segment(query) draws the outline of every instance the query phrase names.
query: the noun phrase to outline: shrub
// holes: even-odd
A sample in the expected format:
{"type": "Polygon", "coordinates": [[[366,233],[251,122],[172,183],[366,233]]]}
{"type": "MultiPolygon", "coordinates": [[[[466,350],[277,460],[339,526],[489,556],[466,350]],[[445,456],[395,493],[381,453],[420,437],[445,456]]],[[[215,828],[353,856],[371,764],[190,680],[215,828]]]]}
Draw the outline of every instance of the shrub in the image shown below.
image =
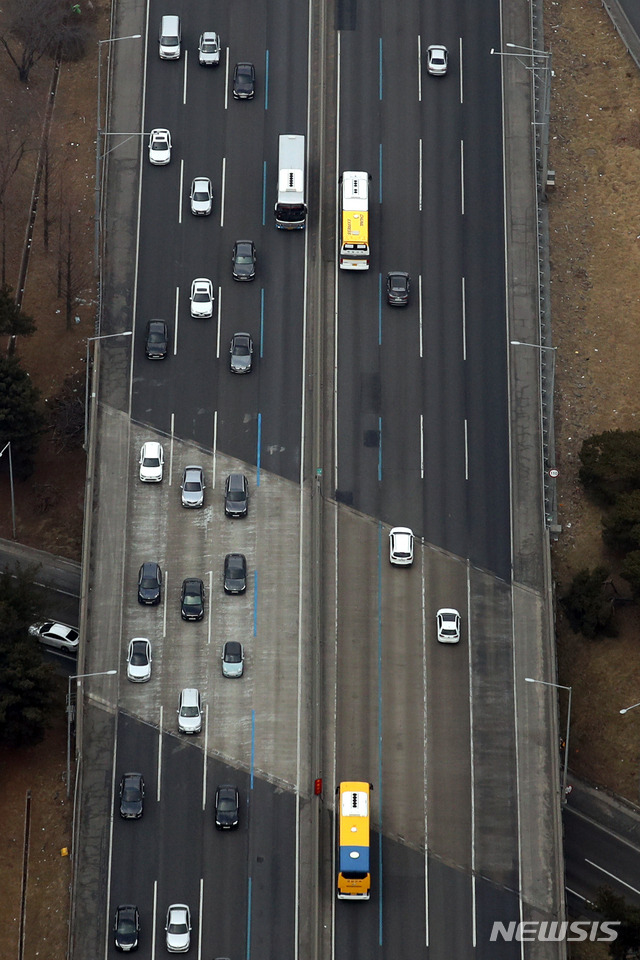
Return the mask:
{"type": "Polygon", "coordinates": [[[561,601],[573,631],[581,633],[588,639],[594,639],[600,635],[615,636],[616,632],[613,620],[614,609],[605,592],[605,585],[609,577],[609,571],[604,567],[600,566],[591,571],[583,569],[574,576],[568,592],[561,601]]]}

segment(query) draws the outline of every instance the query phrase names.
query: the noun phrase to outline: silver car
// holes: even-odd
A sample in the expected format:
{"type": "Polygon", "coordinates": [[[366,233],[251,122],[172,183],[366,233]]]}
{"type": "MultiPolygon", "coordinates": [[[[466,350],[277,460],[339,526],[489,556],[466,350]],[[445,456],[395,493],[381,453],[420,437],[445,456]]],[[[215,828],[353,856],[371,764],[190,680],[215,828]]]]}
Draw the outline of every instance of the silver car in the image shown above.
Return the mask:
{"type": "Polygon", "coordinates": [[[188,952],[190,945],[190,939],[191,925],[190,910],[187,904],[176,903],[169,906],[167,913],[167,917],[165,926],[166,936],[166,948],[169,953],[184,953],[188,952]]]}
{"type": "Polygon", "coordinates": [[[192,214],[202,216],[211,215],[213,192],[210,178],[199,177],[193,179],[190,193],[191,209],[192,214]]]}
{"type": "Polygon", "coordinates": [[[222,658],[222,673],[225,678],[238,678],[243,675],[244,659],[243,647],[241,643],[236,641],[228,641],[224,643],[222,658]]]}
{"type": "Polygon", "coordinates": [[[180,732],[187,734],[195,734],[200,733],[202,725],[202,719],[201,698],[198,690],[194,688],[186,688],[181,691],[179,700],[178,715],[178,728],[180,732]]]}
{"type": "Polygon", "coordinates": [[[217,66],[220,62],[221,42],[218,34],[212,31],[202,32],[199,41],[199,65],[210,65],[217,66]]]}
{"type": "Polygon", "coordinates": [[[448,52],[446,47],[442,45],[432,45],[427,48],[427,70],[429,74],[437,76],[445,76],[448,70],[448,52]]]}
{"type": "Polygon", "coordinates": [[[181,501],[183,507],[192,508],[198,508],[203,506],[204,500],[204,482],[203,471],[200,466],[190,465],[185,467],[181,487],[181,501]]]}
{"type": "Polygon", "coordinates": [[[46,622],[37,623],[29,627],[29,634],[36,637],[42,643],[48,646],[76,653],[79,645],[79,636],[78,629],[55,621],[44,621],[46,622]]]}

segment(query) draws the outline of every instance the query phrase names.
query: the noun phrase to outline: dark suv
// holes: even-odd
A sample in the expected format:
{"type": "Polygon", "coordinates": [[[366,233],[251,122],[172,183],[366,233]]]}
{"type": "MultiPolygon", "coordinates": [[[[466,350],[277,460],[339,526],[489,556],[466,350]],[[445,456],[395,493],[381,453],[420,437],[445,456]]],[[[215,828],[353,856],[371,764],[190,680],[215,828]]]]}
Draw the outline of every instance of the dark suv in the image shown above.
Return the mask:
{"type": "Polygon", "coordinates": [[[151,320],[147,322],[145,338],[145,352],[148,359],[160,360],[166,358],[168,346],[168,329],[165,320],[151,320]]]}
{"type": "Polygon", "coordinates": [[[248,511],[248,484],[246,476],[240,473],[232,473],[227,478],[225,484],[225,513],[227,517],[237,518],[246,516],[248,511]]]}
{"type": "Polygon", "coordinates": [[[120,795],[120,814],[123,819],[139,819],[143,813],[144,787],[144,780],[142,774],[138,773],[126,773],[121,776],[119,793],[120,795]]]}
{"type": "Polygon", "coordinates": [[[204,585],[202,579],[192,578],[183,580],[181,594],[181,615],[182,619],[189,621],[193,620],[198,621],[203,619],[204,615],[204,585]]]}

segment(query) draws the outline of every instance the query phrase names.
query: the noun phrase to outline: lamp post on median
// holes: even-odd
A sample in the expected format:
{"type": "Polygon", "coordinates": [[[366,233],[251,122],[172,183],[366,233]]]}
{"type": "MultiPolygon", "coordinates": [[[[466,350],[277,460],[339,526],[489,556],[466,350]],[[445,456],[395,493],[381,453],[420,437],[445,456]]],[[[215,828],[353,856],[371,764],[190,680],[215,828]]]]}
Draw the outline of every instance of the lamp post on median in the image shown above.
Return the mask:
{"type": "Polygon", "coordinates": [[[70,754],[71,732],[71,681],[76,680],[76,687],[79,687],[82,680],[89,677],[115,675],[118,671],[115,669],[105,671],[95,672],[71,676],[68,679],[67,713],[67,797],[70,797],[70,754]]]}
{"type": "Polygon", "coordinates": [[[569,751],[570,722],[571,718],[572,687],[553,682],[540,680],[535,678],[525,677],[525,681],[529,683],[536,683],[541,685],[565,690],[569,693],[567,713],[567,718],[565,742],[565,752],[562,785],[562,804],[566,803],[567,793],[567,775],[569,751]]]}
{"type": "Polygon", "coordinates": [[[90,341],[98,341],[115,337],[124,336],[131,336],[134,331],[126,331],[118,333],[91,337],[87,338],[86,365],[85,394],[85,407],[84,430],[84,449],[87,450],[88,434],[88,412],[89,390],[89,379],[90,341]]]}
{"type": "Polygon", "coordinates": [[[102,131],[101,126],[101,49],[102,45],[114,43],[121,40],[140,39],[141,34],[120,37],[116,37],[98,41],[97,100],[97,108],[96,155],[95,192],[95,231],[94,254],[94,272],[97,276],[99,272],[99,259],[100,209],[100,166],[101,156],[100,151],[102,131]]]}
{"type": "Polygon", "coordinates": [[[13,535],[13,539],[16,540],[16,532],[15,509],[14,492],[13,471],[12,466],[11,441],[8,441],[0,452],[0,458],[8,447],[9,457],[10,487],[11,497],[12,521],[13,535]]]}

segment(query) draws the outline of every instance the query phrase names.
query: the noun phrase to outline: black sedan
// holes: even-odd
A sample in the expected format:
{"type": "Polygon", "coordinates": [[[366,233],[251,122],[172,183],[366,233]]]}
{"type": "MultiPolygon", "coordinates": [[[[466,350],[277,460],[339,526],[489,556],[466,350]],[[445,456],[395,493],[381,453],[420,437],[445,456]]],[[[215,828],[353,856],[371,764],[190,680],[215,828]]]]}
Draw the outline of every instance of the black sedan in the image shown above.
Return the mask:
{"type": "Polygon", "coordinates": [[[119,793],[120,799],[120,814],[123,819],[139,819],[143,813],[144,787],[144,780],[142,774],[138,773],[126,773],[121,776],[119,793]]]}
{"type": "Polygon", "coordinates": [[[239,240],[234,243],[232,258],[232,274],[234,279],[238,281],[250,281],[254,279],[256,274],[255,264],[256,262],[256,254],[254,241],[249,240],[239,240]]]}
{"type": "Polygon", "coordinates": [[[233,97],[236,99],[253,99],[255,92],[255,68],[253,63],[237,63],[234,68],[233,81],[233,97]]]}
{"type": "Polygon", "coordinates": [[[387,301],[389,305],[398,306],[405,306],[409,303],[410,289],[410,277],[408,273],[399,271],[395,271],[388,274],[386,283],[387,291],[387,301]]]}
{"type": "Polygon", "coordinates": [[[204,600],[205,594],[203,580],[195,578],[190,578],[183,580],[181,592],[181,615],[182,619],[190,621],[198,621],[203,619],[204,613],[204,600]]]}
{"type": "Polygon", "coordinates": [[[139,914],[137,906],[129,904],[123,904],[116,907],[114,926],[114,940],[116,949],[122,952],[130,952],[138,949],[138,943],[140,927],[139,922],[139,914]]]}
{"type": "Polygon", "coordinates": [[[154,605],[160,603],[161,595],[162,573],[159,565],[154,562],[144,562],[140,568],[138,582],[138,601],[143,604],[154,605]]]}
{"type": "Polygon", "coordinates": [[[238,827],[239,819],[239,794],[238,790],[235,786],[226,784],[218,787],[216,791],[215,802],[215,824],[218,829],[233,829],[238,827]]]}
{"type": "Polygon", "coordinates": [[[146,326],[145,341],[145,351],[147,359],[160,360],[166,358],[168,347],[168,328],[166,322],[163,320],[149,320],[146,326]]]}
{"type": "Polygon", "coordinates": [[[243,554],[237,553],[231,553],[226,555],[224,563],[224,589],[226,593],[233,594],[239,594],[245,592],[246,588],[247,567],[246,558],[243,554]]]}

